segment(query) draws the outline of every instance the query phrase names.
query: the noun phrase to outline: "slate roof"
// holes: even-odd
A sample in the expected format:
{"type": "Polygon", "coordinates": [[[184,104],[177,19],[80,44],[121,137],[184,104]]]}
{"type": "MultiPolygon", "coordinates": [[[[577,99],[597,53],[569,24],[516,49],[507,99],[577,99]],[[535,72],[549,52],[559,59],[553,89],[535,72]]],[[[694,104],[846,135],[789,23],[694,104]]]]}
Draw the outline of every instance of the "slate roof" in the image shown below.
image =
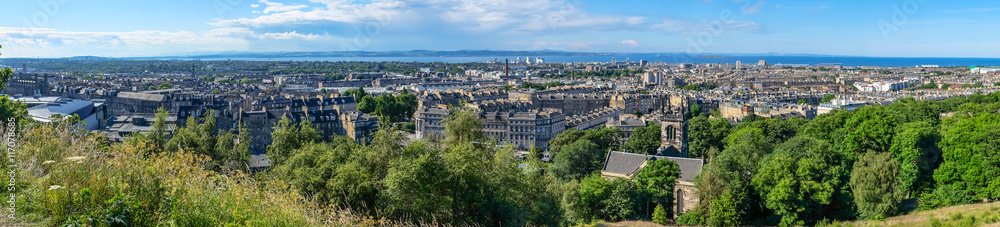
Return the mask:
{"type": "Polygon", "coordinates": [[[162,102],[167,100],[165,95],[159,94],[135,93],[137,92],[120,92],[117,97],[120,98],[126,98],[143,100],[147,101],[151,101],[162,102]]]}
{"type": "Polygon", "coordinates": [[[686,181],[693,181],[695,177],[700,173],[704,164],[704,160],[698,159],[648,155],[619,152],[609,152],[603,170],[601,171],[612,173],[619,174],[631,177],[638,173],[640,169],[647,160],[654,158],[659,160],[668,159],[676,162],[681,170],[680,179],[686,181]]]}
{"type": "Polygon", "coordinates": [[[93,102],[68,99],[70,100],[61,100],[32,107],[27,109],[28,113],[37,121],[48,122],[52,120],[51,117],[54,114],[65,116],[71,116],[76,113],[81,118],[86,118],[93,112],[94,104],[93,102]]]}

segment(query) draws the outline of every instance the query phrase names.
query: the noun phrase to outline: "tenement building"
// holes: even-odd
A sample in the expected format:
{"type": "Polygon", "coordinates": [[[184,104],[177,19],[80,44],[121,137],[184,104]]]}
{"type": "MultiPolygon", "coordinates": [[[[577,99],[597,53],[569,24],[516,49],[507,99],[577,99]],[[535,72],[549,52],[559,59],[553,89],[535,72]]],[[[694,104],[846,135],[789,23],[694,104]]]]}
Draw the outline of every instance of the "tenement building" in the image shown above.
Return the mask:
{"type": "MultiPolygon", "coordinates": [[[[479,112],[479,116],[483,121],[483,129],[485,134],[496,142],[509,144],[518,150],[524,151],[534,147],[541,150],[547,149],[550,140],[566,129],[566,118],[561,112],[550,110],[533,110],[523,111],[509,110],[507,111],[493,111],[479,112]]],[[[416,113],[416,132],[417,138],[443,138],[444,128],[443,122],[450,113],[447,109],[435,107],[420,108],[416,113]]]]}

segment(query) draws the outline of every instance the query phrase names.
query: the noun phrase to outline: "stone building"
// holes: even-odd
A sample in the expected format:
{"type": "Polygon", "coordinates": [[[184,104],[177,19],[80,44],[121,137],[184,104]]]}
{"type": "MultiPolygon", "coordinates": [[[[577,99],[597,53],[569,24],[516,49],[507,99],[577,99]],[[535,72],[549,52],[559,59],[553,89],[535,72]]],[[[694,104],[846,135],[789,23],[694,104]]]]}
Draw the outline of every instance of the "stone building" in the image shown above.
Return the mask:
{"type": "Polygon", "coordinates": [[[416,137],[419,139],[425,138],[440,137],[444,132],[444,120],[447,119],[450,112],[446,109],[435,107],[425,107],[417,110],[415,114],[416,137]]]}
{"type": "Polygon", "coordinates": [[[359,143],[366,144],[371,142],[376,131],[378,131],[378,117],[376,116],[355,111],[342,112],[340,116],[343,129],[345,134],[359,143]]]}
{"type": "MultiPolygon", "coordinates": [[[[516,150],[527,150],[533,147],[543,150],[547,149],[549,140],[553,138],[566,129],[566,117],[557,111],[549,110],[535,110],[523,111],[510,110],[506,111],[495,111],[479,112],[479,116],[483,121],[483,129],[486,136],[497,142],[513,145],[516,150]]],[[[420,108],[416,113],[416,132],[417,138],[443,138],[444,128],[443,121],[448,118],[450,112],[446,109],[435,107],[420,108]]]]}
{"type": "Polygon", "coordinates": [[[48,96],[50,91],[50,86],[49,81],[51,76],[47,74],[21,73],[17,73],[7,83],[3,93],[11,96],[19,94],[25,96],[33,96],[37,94],[39,96],[48,96]]]}
{"type": "Polygon", "coordinates": [[[704,161],[700,159],[696,159],[673,157],[648,155],[609,151],[603,167],[601,171],[601,176],[609,178],[622,178],[631,179],[635,176],[646,166],[649,161],[662,160],[671,160],[678,164],[680,171],[680,178],[677,179],[674,191],[674,213],[675,217],[695,209],[700,201],[694,182],[694,178],[701,173],[704,161]]]}
{"type": "Polygon", "coordinates": [[[116,115],[127,113],[156,113],[159,108],[163,108],[168,110],[168,112],[175,112],[170,110],[171,106],[170,100],[173,98],[170,95],[141,92],[119,92],[117,96],[110,102],[111,112],[116,115]]]}

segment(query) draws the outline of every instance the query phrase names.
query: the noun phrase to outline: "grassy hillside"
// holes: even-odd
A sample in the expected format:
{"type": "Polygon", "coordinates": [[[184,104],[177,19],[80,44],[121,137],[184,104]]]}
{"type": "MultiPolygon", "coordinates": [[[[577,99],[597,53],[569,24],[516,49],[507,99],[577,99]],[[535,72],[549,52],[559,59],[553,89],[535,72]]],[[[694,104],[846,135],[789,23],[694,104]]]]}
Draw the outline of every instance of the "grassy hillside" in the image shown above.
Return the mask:
{"type": "Polygon", "coordinates": [[[901,226],[911,227],[934,226],[1000,226],[1000,202],[992,202],[994,203],[974,204],[964,205],[941,208],[933,210],[915,212],[905,215],[888,218],[883,221],[863,221],[836,223],[831,224],[831,226],[901,226]]]}
{"type": "Polygon", "coordinates": [[[110,145],[98,134],[70,129],[66,124],[59,123],[55,125],[29,125],[13,143],[20,145],[14,153],[17,159],[16,178],[1,178],[0,184],[17,186],[0,188],[0,193],[15,195],[16,219],[7,218],[6,208],[0,226],[160,226],[372,226],[392,223],[375,220],[340,209],[318,207],[281,181],[258,181],[243,173],[218,173],[204,168],[211,162],[207,157],[185,151],[170,153],[150,153],[148,141],[136,139],[125,143],[110,145]]]}
{"type": "MultiPolygon", "coordinates": [[[[904,215],[893,217],[880,221],[834,222],[824,226],[832,226],[842,227],[853,226],[858,227],[881,226],[918,227],[957,226],[1000,226],[1000,202],[992,202],[994,203],[974,204],[964,205],[948,207],[925,211],[919,211],[904,215]]],[[[651,222],[639,221],[624,221],[611,223],[601,222],[597,222],[582,226],[589,227],[650,227],[663,226],[651,222]]]]}

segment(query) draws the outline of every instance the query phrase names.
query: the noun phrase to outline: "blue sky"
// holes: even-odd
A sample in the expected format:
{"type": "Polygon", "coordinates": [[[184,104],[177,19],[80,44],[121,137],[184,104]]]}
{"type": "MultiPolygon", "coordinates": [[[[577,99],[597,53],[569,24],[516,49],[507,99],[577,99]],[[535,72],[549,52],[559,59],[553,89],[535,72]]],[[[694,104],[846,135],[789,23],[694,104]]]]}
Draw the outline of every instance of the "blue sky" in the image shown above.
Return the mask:
{"type": "Polygon", "coordinates": [[[85,1],[71,0],[34,0],[3,2],[4,13],[0,15],[0,43],[4,57],[61,57],[86,55],[116,57],[182,55],[227,52],[329,51],[460,50],[468,49],[513,50],[551,50],[600,52],[771,53],[912,57],[1000,57],[1000,1],[886,0],[796,1],[790,0],[642,0],[633,1],[533,0],[504,1],[486,0],[150,0],[143,1],[123,0],[85,1]]]}

